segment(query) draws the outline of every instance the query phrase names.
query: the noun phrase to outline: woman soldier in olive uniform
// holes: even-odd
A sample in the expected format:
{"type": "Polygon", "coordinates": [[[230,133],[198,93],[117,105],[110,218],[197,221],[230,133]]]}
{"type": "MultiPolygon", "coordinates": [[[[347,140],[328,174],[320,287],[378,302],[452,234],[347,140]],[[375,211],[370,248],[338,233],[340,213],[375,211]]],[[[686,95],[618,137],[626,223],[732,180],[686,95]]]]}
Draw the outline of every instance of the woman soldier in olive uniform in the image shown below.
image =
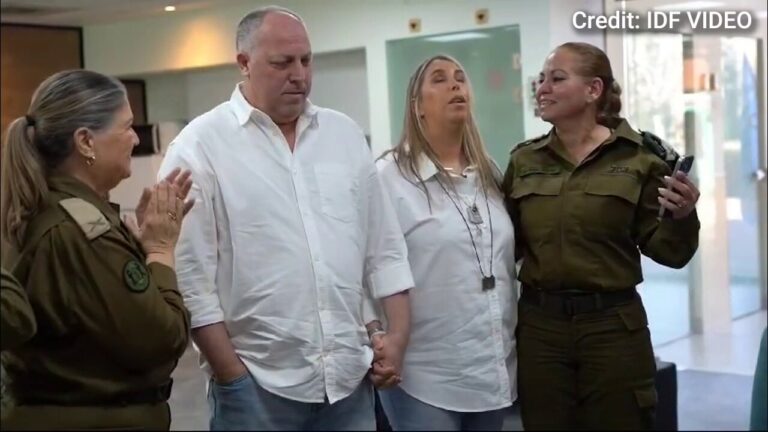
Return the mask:
{"type": "Polygon", "coordinates": [[[3,260],[26,290],[37,320],[38,333],[28,342],[4,354],[4,363],[11,380],[11,390],[17,406],[3,419],[2,429],[168,429],[171,421],[168,404],[172,372],[188,344],[190,320],[176,285],[173,256],[181,222],[192,203],[183,203],[191,184],[188,173],[173,172],[166,180],[144,191],[136,211],[137,221],[127,225],[120,220],[118,207],[107,201],[109,191],[130,174],[131,153],[138,140],[132,128],[132,114],[121,82],[94,72],[77,70],[58,73],[45,80],[34,94],[28,115],[17,119],[10,125],[3,154],[1,215],[3,239],[11,245],[3,260]]]}
{"type": "Polygon", "coordinates": [[[502,189],[517,232],[518,258],[523,258],[519,279],[522,283],[518,328],[519,394],[524,429],[651,429],[656,397],[654,384],[655,364],[645,310],[635,288],[642,281],[640,252],[665,266],[684,267],[697,250],[699,223],[694,207],[700,193],[682,172],[670,179],[671,168],[643,143],[643,138],[618,116],[621,106],[619,89],[604,51],[588,44],[566,43],[546,57],[536,96],[542,118],[555,126],[547,135],[519,145],[512,153],[502,189]],[[668,209],[669,218],[658,219],[660,205],[668,209]]]}

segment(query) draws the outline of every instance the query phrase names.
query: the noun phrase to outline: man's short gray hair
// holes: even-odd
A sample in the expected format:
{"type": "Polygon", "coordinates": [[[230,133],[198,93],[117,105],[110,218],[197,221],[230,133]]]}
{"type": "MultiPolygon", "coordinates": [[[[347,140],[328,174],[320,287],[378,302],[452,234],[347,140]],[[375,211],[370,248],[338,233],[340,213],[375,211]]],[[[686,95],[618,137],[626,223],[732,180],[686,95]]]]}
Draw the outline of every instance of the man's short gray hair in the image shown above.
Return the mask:
{"type": "Polygon", "coordinates": [[[242,18],[238,25],[236,35],[236,48],[238,53],[245,53],[251,51],[252,47],[252,35],[259,29],[267,15],[271,13],[283,13],[291,16],[295,18],[303,24],[303,19],[296,13],[286,8],[278,6],[267,6],[255,10],[249,13],[242,18]]]}

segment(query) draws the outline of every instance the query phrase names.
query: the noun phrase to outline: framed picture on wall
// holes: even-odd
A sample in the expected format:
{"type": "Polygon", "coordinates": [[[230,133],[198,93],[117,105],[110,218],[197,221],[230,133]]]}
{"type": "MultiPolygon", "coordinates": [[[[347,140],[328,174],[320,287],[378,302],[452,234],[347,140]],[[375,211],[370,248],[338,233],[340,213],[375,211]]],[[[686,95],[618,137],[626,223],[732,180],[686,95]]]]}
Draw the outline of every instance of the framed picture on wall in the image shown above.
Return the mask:
{"type": "Polygon", "coordinates": [[[147,116],[146,89],[145,81],[138,79],[121,79],[121,81],[125,86],[127,91],[129,103],[134,116],[134,125],[145,125],[148,123],[147,116]]]}

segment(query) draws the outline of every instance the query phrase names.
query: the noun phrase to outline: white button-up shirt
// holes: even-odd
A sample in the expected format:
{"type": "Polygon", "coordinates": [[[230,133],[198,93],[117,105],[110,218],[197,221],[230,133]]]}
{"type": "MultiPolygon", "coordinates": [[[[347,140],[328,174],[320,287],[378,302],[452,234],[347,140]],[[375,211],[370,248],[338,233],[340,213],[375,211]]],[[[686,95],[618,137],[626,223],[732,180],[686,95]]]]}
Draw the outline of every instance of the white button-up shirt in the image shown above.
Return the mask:
{"type": "Polygon", "coordinates": [[[516,398],[516,345],[515,338],[517,294],[514,263],[514,234],[511,221],[498,194],[490,194],[487,207],[476,170],[469,168],[460,176],[452,175],[458,197],[452,190],[448,182],[429,159],[424,157],[419,165],[419,174],[425,182],[431,202],[431,208],[421,184],[412,174],[406,179],[390,156],[378,162],[380,175],[393,203],[407,243],[408,257],[416,287],[410,291],[412,320],[410,341],[404,359],[401,388],[410,395],[421,401],[446,410],[465,412],[488,411],[510,406],[516,398]],[[482,224],[472,224],[465,210],[475,201],[482,217],[482,224]],[[489,275],[491,256],[493,260],[494,289],[482,291],[482,275],[489,275]],[[466,224],[438,181],[438,176],[464,215],[466,224]],[[466,225],[471,229],[483,270],[482,274],[466,225]],[[493,250],[491,250],[490,225],[493,229],[493,250]]]}
{"type": "MultiPolygon", "coordinates": [[[[184,221],[176,253],[179,287],[192,318],[192,328],[224,322],[236,352],[260,385],[276,395],[302,402],[338,401],[353,392],[367,373],[373,357],[364,323],[363,302],[391,295],[413,287],[405,244],[391,204],[382,187],[364,135],[353,121],[337,111],[307,105],[297,124],[296,143],[293,154],[277,125],[268,116],[248,104],[238,86],[229,100],[192,121],[171,144],[157,178],[162,178],[176,166],[191,170],[194,183],[190,196],[196,203],[184,221]]],[[[202,369],[212,372],[201,354],[202,369]]]]}

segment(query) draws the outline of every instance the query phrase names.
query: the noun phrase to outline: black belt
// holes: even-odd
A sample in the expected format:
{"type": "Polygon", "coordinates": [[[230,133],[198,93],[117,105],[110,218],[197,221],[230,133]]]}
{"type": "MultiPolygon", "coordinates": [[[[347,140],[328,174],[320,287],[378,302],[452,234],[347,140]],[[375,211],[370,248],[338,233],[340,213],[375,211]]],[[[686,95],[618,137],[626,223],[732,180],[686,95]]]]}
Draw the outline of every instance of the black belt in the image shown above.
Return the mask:
{"type": "Polygon", "coordinates": [[[569,316],[580,314],[601,311],[622,304],[629,303],[639,297],[635,288],[613,291],[600,292],[582,291],[544,291],[535,289],[528,286],[523,286],[520,299],[524,302],[539,307],[545,311],[555,314],[569,316]]]}
{"type": "Polygon", "coordinates": [[[33,396],[34,397],[20,397],[20,403],[24,405],[42,405],[65,406],[123,406],[153,404],[164,402],[170,399],[173,381],[172,379],[165,384],[154,388],[111,396],[96,400],[58,400],[54,398],[33,396]]]}

